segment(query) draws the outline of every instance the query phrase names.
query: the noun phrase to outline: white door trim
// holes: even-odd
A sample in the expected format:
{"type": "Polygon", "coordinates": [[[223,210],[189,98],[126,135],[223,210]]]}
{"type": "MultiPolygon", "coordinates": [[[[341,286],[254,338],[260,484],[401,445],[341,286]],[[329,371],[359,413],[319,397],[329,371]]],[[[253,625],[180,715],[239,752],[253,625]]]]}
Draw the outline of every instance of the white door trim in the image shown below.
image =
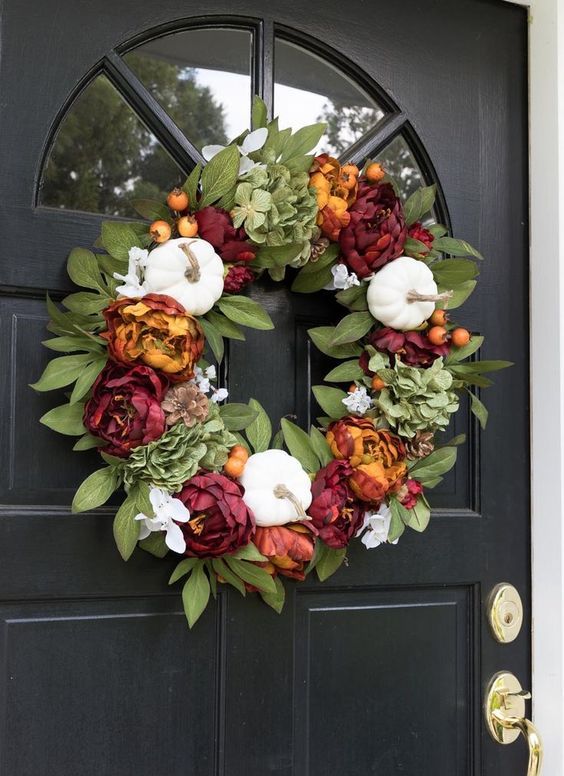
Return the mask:
{"type": "Polygon", "coordinates": [[[564,400],[564,41],[564,0],[505,0],[529,7],[530,139],[530,238],[531,458],[532,500],[533,709],[535,721],[544,740],[546,776],[561,776],[564,772],[564,400]]]}

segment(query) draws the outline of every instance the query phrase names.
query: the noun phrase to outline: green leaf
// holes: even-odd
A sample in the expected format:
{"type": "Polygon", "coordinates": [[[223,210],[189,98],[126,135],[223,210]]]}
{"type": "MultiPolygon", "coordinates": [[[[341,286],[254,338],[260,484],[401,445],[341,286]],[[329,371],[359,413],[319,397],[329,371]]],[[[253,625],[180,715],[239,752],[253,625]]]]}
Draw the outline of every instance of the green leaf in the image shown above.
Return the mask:
{"type": "MultiPolygon", "coordinates": [[[[205,166],[202,172],[201,179],[202,196],[198,204],[198,210],[214,203],[229,191],[236,183],[238,175],[240,154],[236,145],[229,145],[213,157],[205,166]]],[[[195,201],[191,204],[195,205],[195,201]]]]}
{"type": "Polygon", "coordinates": [[[72,404],[81,399],[86,395],[94,383],[96,379],[107,363],[107,357],[104,355],[95,359],[82,370],[73,389],[70,399],[70,403],[72,404]]]}
{"type": "Polygon", "coordinates": [[[202,165],[198,163],[193,169],[186,180],[182,187],[183,190],[188,194],[190,206],[192,210],[196,209],[198,185],[202,170],[202,165]]]}
{"type": "Polygon", "coordinates": [[[291,263],[300,253],[303,248],[303,243],[293,243],[288,245],[278,246],[261,246],[256,255],[255,259],[252,263],[252,267],[261,268],[284,267],[291,263]]]}
{"type": "Polygon", "coordinates": [[[333,419],[337,419],[342,417],[347,414],[347,409],[342,400],[347,397],[346,393],[340,389],[326,386],[313,386],[312,391],[319,405],[327,415],[333,419]]]}
{"type": "Polygon", "coordinates": [[[239,591],[239,592],[244,598],[246,595],[246,589],[241,579],[232,572],[222,558],[214,558],[212,561],[212,566],[217,575],[223,579],[229,584],[239,591]]]}
{"type": "Polygon", "coordinates": [[[84,451],[103,446],[106,443],[102,440],[88,433],[86,433],[77,441],[73,447],[73,451],[84,451]]]}
{"type": "Polygon", "coordinates": [[[337,293],[335,297],[339,303],[353,311],[360,311],[368,309],[367,300],[367,293],[368,283],[362,283],[358,286],[352,286],[351,288],[342,290],[337,293]]]}
{"type": "Polygon", "coordinates": [[[262,568],[249,562],[235,559],[225,555],[225,560],[230,569],[239,577],[246,582],[264,592],[276,594],[276,587],[271,575],[262,568]]]}
{"type": "Polygon", "coordinates": [[[254,94],[252,105],[252,110],[251,117],[253,130],[259,129],[267,126],[267,110],[265,102],[261,98],[254,94]]]}
{"type": "Polygon", "coordinates": [[[422,187],[413,193],[404,204],[404,212],[406,223],[409,226],[418,221],[431,210],[434,204],[436,196],[436,185],[426,187],[422,187]]]}
{"type": "Polygon", "coordinates": [[[185,558],[178,563],[171,575],[168,584],[172,585],[184,576],[191,572],[196,564],[199,563],[198,558],[185,558]]]}
{"type": "Polygon", "coordinates": [[[199,561],[195,566],[182,591],[182,599],[185,613],[190,629],[195,624],[205,609],[208,603],[210,595],[210,584],[204,569],[203,562],[199,561]]]}
{"type": "Polygon", "coordinates": [[[204,318],[200,318],[199,321],[203,328],[206,340],[210,347],[219,364],[222,361],[224,353],[224,344],[222,336],[212,323],[204,318]]]}
{"type": "Polygon", "coordinates": [[[112,300],[108,295],[98,293],[86,292],[78,292],[69,295],[63,299],[62,303],[66,308],[72,312],[87,315],[98,313],[107,307],[112,300]]]}
{"type": "Polygon", "coordinates": [[[75,513],[94,509],[106,503],[107,501],[119,485],[120,478],[118,473],[114,467],[108,466],[94,472],[82,482],[75,494],[72,504],[72,512],[75,513]]]}
{"type": "Polygon", "coordinates": [[[350,343],[337,346],[332,344],[335,328],[330,326],[322,326],[309,329],[308,333],[313,342],[321,352],[334,358],[343,359],[359,356],[362,352],[362,348],[356,343],[350,343]]]}
{"type": "MultiPolygon", "coordinates": [[[[453,296],[446,300],[437,303],[437,307],[450,310],[460,307],[468,298],[472,294],[478,282],[474,280],[468,280],[458,285],[453,291],[453,296]]],[[[439,291],[452,290],[445,287],[439,287],[439,291]]]]}
{"type": "Polygon", "coordinates": [[[438,448],[428,456],[422,459],[411,469],[410,474],[413,478],[425,485],[427,480],[431,480],[446,473],[455,465],[457,457],[457,449],[455,446],[438,448]]]}
{"type": "Polygon", "coordinates": [[[407,526],[418,532],[423,532],[429,524],[431,511],[425,499],[420,496],[413,508],[406,510],[406,518],[404,521],[407,526]]]}
{"type": "Polygon", "coordinates": [[[495,371],[499,371],[510,367],[514,365],[513,362],[502,360],[482,360],[478,361],[474,361],[464,365],[462,365],[466,368],[481,374],[495,371]]]}
{"type": "Polygon", "coordinates": [[[113,521],[113,533],[116,545],[121,556],[126,562],[131,556],[137,543],[139,536],[139,523],[134,519],[137,514],[136,497],[133,489],[118,510],[113,521]]]}
{"type": "Polygon", "coordinates": [[[288,140],[285,145],[284,151],[280,159],[281,163],[288,165],[289,162],[312,152],[315,148],[324,133],[327,125],[323,123],[317,123],[303,127],[296,131],[288,140]]]}
{"type": "Polygon", "coordinates": [[[280,577],[275,577],[274,581],[276,588],[276,592],[272,593],[260,592],[261,597],[265,603],[275,610],[279,615],[281,612],[285,602],[285,589],[280,577]]]}
{"type": "Polygon", "coordinates": [[[397,499],[392,498],[389,505],[391,514],[390,523],[387,542],[394,542],[401,537],[405,530],[405,523],[403,518],[406,511],[397,499]]]}
{"type": "Polygon", "coordinates": [[[67,271],[70,278],[76,285],[97,290],[103,289],[103,282],[97,260],[93,252],[83,248],[74,248],[70,254],[67,263],[67,271]]]}
{"type": "Polygon", "coordinates": [[[446,366],[450,364],[459,363],[473,354],[481,347],[484,341],[484,336],[472,335],[470,341],[465,345],[459,348],[453,347],[444,361],[446,366]]]}
{"type": "Polygon", "coordinates": [[[68,403],[52,409],[46,413],[40,418],[40,422],[44,425],[59,433],[71,436],[82,436],[86,431],[83,422],[84,404],[81,403],[69,404],[68,403]]]}
{"type": "Polygon", "coordinates": [[[151,240],[146,224],[136,224],[113,221],[104,221],[102,224],[102,231],[101,238],[104,249],[112,256],[121,261],[127,262],[129,257],[129,250],[133,247],[137,247],[144,248],[148,246],[151,240]]]}
{"type": "Polygon", "coordinates": [[[150,498],[150,487],[148,483],[142,480],[137,482],[135,487],[137,510],[139,513],[143,513],[145,516],[150,518],[154,516],[154,510],[150,498]]]}
{"type": "Polygon", "coordinates": [[[314,473],[319,470],[319,460],[316,453],[314,452],[310,438],[307,433],[284,417],[281,421],[281,425],[284,438],[287,447],[293,457],[297,458],[307,472],[314,473]]]}
{"type": "Polygon", "coordinates": [[[298,293],[314,293],[324,289],[331,281],[333,277],[330,266],[321,266],[314,272],[305,272],[304,269],[311,265],[306,265],[297,275],[292,284],[291,291],[298,293]]]}
{"type": "Polygon", "coordinates": [[[484,257],[466,241],[446,236],[444,237],[435,238],[433,245],[433,249],[455,256],[460,256],[462,257],[471,256],[483,261],[484,257]]]}
{"type": "Polygon", "coordinates": [[[158,558],[163,558],[168,554],[169,550],[166,544],[164,532],[152,532],[148,537],[138,542],[138,545],[141,549],[158,558]]]}
{"type": "Polygon", "coordinates": [[[432,234],[434,238],[441,237],[447,234],[447,229],[444,225],[440,224],[433,224],[425,228],[432,234]]]}
{"type": "Polygon", "coordinates": [[[433,276],[436,282],[440,286],[454,287],[465,281],[474,279],[479,273],[478,267],[475,262],[468,259],[447,259],[435,262],[432,267],[433,276]]]}
{"type": "Polygon", "coordinates": [[[246,428],[256,419],[258,412],[254,409],[246,404],[238,403],[228,403],[220,407],[220,415],[226,427],[230,431],[239,431],[246,428]]]}
{"type": "Polygon", "coordinates": [[[91,354],[81,354],[57,357],[49,362],[38,381],[30,386],[35,390],[39,392],[52,390],[66,386],[73,382],[78,378],[85,366],[92,358],[91,354]]]}
{"type": "Polygon", "coordinates": [[[217,303],[217,305],[227,318],[244,326],[261,330],[269,330],[275,327],[268,313],[255,301],[245,296],[227,296],[221,298],[217,303]]]}
{"type": "Polygon", "coordinates": [[[312,447],[320,462],[321,466],[325,466],[333,460],[333,456],[325,437],[318,429],[312,426],[310,429],[310,440],[312,447]]]}
{"type": "Polygon", "coordinates": [[[159,200],[138,198],[130,200],[131,206],[135,209],[138,214],[149,221],[163,220],[172,225],[173,221],[169,208],[159,200]]]}
{"type": "Polygon", "coordinates": [[[471,400],[471,410],[472,412],[478,420],[482,429],[486,428],[488,417],[488,410],[478,397],[472,392],[468,390],[469,395],[471,400]]]}
{"type": "Polygon", "coordinates": [[[329,372],[324,379],[329,382],[349,382],[360,379],[365,375],[357,359],[341,363],[329,372]]]}
{"type": "Polygon", "coordinates": [[[236,559],[252,561],[263,562],[268,560],[265,556],[261,554],[255,545],[252,542],[241,548],[240,548],[229,556],[236,559]]]}
{"type": "Polygon", "coordinates": [[[334,333],[331,345],[336,346],[356,342],[364,336],[375,324],[375,320],[369,312],[354,312],[344,317],[336,327],[334,333]]]}
{"type": "Polygon", "coordinates": [[[268,449],[271,440],[272,432],[271,422],[266,412],[260,403],[252,397],[249,401],[249,406],[257,412],[257,416],[246,428],[246,435],[255,453],[262,452],[268,449]]]}
{"type": "Polygon", "coordinates": [[[283,449],[284,443],[284,436],[281,429],[274,435],[271,444],[271,449],[283,449]]]}
{"type": "Polygon", "coordinates": [[[221,336],[242,341],[245,341],[245,335],[241,328],[234,322],[217,312],[211,310],[205,315],[208,320],[215,328],[221,336]]]}
{"type": "Polygon", "coordinates": [[[405,241],[403,249],[403,252],[405,255],[418,257],[422,254],[429,254],[429,249],[426,244],[414,238],[408,237],[405,241]]]}
{"type": "Polygon", "coordinates": [[[323,582],[335,573],[342,564],[346,555],[346,548],[336,550],[331,548],[324,544],[318,538],[317,542],[321,545],[315,567],[317,575],[320,581],[323,582]]]}
{"type": "Polygon", "coordinates": [[[65,353],[70,353],[78,351],[86,351],[92,353],[101,353],[105,348],[105,344],[103,340],[97,341],[97,338],[93,338],[82,336],[65,335],[61,336],[57,336],[51,339],[45,340],[41,343],[46,347],[53,351],[65,353]]]}

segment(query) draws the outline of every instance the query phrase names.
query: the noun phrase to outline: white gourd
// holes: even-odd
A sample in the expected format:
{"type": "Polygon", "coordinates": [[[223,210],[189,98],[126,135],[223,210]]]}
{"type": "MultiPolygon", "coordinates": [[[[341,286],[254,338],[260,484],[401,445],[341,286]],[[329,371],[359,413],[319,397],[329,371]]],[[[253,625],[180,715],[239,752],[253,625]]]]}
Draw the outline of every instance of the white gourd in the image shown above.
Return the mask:
{"type": "Polygon", "coordinates": [[[402,256],[388,263],[373,276],[369,283],[367,294],[367,302],[370,313],[378,321],[397,330],[412,330],[417,328],[433,314],[436,301],[447,298],[451,293],[438,294],[438,289],[431,270],[424,262],[407,256],[402,256]]]}
{"type": "Polygon", "coordinates": [[[146,292],[167,295],[179,302],[190,314],[200,316],[209,311],[221,296],[224,285],[224,265],[211,244],[199,238],[181,238],[169,240],[153,249],[149,254],[144,274],[146,292]]]}
{"type": "Polygon", "coordinates": [[[308,519],[304,512],[312,502],[311,481],[298,460],[282,450],[272,449],[249,456],[239,481],[244,489],[243,500],[253,513],[258,526],[277,526],[308,519]]]}

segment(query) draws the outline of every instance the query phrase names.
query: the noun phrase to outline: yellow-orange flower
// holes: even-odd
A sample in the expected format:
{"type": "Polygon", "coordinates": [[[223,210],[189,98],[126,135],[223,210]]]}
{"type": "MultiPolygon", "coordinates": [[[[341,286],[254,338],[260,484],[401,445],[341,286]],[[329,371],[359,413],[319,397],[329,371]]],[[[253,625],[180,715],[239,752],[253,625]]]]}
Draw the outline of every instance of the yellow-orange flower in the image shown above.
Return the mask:
{"type": "Polygon", "coordinates": [[[180,304],[168,296],[154,294],[150,294],[140,299],[120,299],[110,305],[104,312],[108,330],[101,335],[107,339],[110,356],[116,361],[129,365],[143,363],[163,373],[173,382],[185,381],[193,377],[195,365],[202,355],[204,344],[204,335],[201,327],[195,318],[187,313],[180,304]]]}
{"type": "Polygon", "coordinates": [[[354,493],[360,500],[376,504],[381,502],[389,491],[394,491],[400,487],[404,480],[407,470],[405,462],[399,462],[389,467],[378,461],[367,464],[362,464],[354,468],[349,480],[349,484],[354,493]]]}
{"type": "Polygon", "coordinates": [[[303,524],[294,524],[283,526],[257,527],[253,541],[261,553],[268,558],[268,562],[257,563],[273,576],[279,574],[302,581],[305,577],[305,566],[313,557],[315,538],[310,529],[303,524]]]}
{"type": "Polygon", "coordinates": [[[315,158],[310,174],[310,185],[316,189],[317,202],[319,210],[317,223],[323,234],[333,241],[337,240],[341,229],[349,224],[350,220],[348,209],[355,201],[358,187],[357,176],[348,170],[353,166],[342,167],[337,159],[326,154],[321,154],[315,158]]]}

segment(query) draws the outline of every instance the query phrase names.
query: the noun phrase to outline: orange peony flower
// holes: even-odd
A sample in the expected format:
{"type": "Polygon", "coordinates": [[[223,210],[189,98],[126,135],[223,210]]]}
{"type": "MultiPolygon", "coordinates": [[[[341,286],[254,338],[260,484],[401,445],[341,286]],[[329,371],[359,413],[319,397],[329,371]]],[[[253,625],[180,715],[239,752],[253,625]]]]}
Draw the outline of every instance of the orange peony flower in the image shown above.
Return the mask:
{"type": "Polygon", "coordinates": [[[407,469],[405,462],[400,462],[387,467],[378,461],[367,464],[362,464],[354,468],[349,480],[349,484],[354,493],[360,500],[376,504],[380,504],[388,492],[394,492],[401,487],[406,475],[407,469]]]}
{"type": "Polygon", "coordinates": [[[348,226],[350,219],[348,208],[355,202],[358,185],[356,176],[344,170],[337,159],[326,154],[321,154],[314,159],[310,175],[310,185],[316,189],[317,201],[319,210],[317,223],[323,234],[332,240],[336,241],[342,228],[348,226]]]}
{"type": "Polygon", "coordinates": [[[283,526],[257,527],[253,541],[261,553],[268,558],[268,562],[257,563],[273,576],[278,574],[302,581],[305,579],[305,566],[313,557],[315,538],[308,527],[302,523],[283,526]]]}
{"type": "Polygon", "coordinates": [[[108,330],[101,335],[107,340],[110,356],[116,361],[129,365],[141,362],[163,373],[173,382],[186,381],[193,376],[195,367],[202,354],[204,346],[204,336],[202,328],[195,318],[187,313],[180,304],[168,296],[154,294],[150,294],[140,299],[119,299],[103,311],[108,330]]]}

